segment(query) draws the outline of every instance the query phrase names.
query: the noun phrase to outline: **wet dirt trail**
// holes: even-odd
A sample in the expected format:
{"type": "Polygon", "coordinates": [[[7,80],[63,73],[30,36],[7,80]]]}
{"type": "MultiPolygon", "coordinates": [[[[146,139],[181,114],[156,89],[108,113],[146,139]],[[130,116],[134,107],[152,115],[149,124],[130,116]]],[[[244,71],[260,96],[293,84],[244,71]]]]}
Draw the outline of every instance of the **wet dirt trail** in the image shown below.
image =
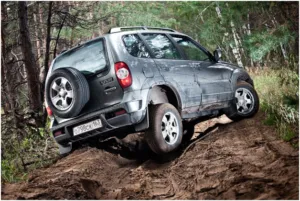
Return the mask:
{"type": "Polygon", "coordinates": [[[223,117],[200,123],[195,126],[195,132],[192,141],[173,154],[159,159],[141,144],[128,144],[133,139],[141,139],[140,135],[130,135],[122,141],[111,141],[98,145],[102,148],[92,147],[85,147],[72,153],[68,156],[59,160],[49,167],[36,170],[30,174],[28,182],[12,184],[6,184],[2,186],[2,199],[295,199],[299,199],[299,171],[298,152],[287,143],[278,138],[273,128],[262,124],[263,114],[259,113],[254,118],[226,124],[227,118],[223,117]],[[132,150],[133,146],[140,147],[138,152],[132,150]]]}

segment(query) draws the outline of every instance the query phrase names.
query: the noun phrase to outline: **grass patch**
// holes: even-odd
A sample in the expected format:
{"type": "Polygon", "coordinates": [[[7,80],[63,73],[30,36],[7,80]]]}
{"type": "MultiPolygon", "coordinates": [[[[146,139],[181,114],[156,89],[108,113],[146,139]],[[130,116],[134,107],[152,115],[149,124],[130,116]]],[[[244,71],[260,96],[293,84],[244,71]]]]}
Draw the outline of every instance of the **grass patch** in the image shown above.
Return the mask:
{"type": "Polygon", "coordinates": [[[263,122],[264,124],[269,126],[276,125],[277,120],[275,115],[271,114],[267,114],[266,118],[263,122]]]}
{"type": "Polygon", "coordinates": [[[6,135],[2,135],[1,144],[3,152],[1,154],[1,182],[3,183],[7,182],[12,183],[27,180],[28,173],[35,169],[46,166],[52,163],[57,159],[58,153],[57,145],[51,135],[48,128],[30,128],[26,127],[21,131],[19,131],[13,127],[11,123],[6,119],[2,119],[1,125],[2,127],[2,131],[6,135]]]}
{"type": "Polygon", "coordinates": [[[3,181],[11,183],[21,181],[23,181],[27,179],[27,173],[22,173],[16,168],[15,164],[11,164],[8,160],[1,160],[1,177],[3,181]]]}
{"type": "Polygon", "coordinates": [[[284,124],[279,127],[282,139],[288,142],[289,142],[295,138],[296,137],[296,133],[288,126],[287,126],[284,124]]]}
{"type": "Polygon", "coordinates": [[[266,118],[263,122],[265,125],[274,126],[276,127],[279,136],[284,140],[291,143],[293,147],[298,149],[299,145],[299,132],[298,134],[299,128],[299,77],[298,73],[292,71],[287,69],[282,70],[267,70],[261,71],[255,74],[251,73],[251,77],[253,78],[256,89],[260,98],[260,109],[266,114],[266,118]]]}

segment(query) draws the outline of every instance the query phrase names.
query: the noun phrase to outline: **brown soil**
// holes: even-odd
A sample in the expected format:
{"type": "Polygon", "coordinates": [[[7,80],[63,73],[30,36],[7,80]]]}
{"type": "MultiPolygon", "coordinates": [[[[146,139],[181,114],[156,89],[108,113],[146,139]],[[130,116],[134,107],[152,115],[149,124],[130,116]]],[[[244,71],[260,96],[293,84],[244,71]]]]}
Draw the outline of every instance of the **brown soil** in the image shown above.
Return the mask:
{"type": "Polygon", "coordinates": [[[287,143],[279,139],[273,129],[261,123],[263,118],[262,114],[258,114],[256,117],[228,124],[228,119],[224,117],[203,122],[196,125],[195,133],[191,142],[185,144],[176,152],[167,156],[159,157],[150,152],[140,139],[142,134],[130,135],[121,141],[113,139],[100,143],[95,147],[85,147],[74,152],[68,156],[59,160],[49,167],[36,170],[30,174],[28,182],[12,184],[6,184],[2,186],[2,199],[299,199],[299,174],[298,151],[294,149],[287,143]],[[133,147],[139,147],[137,152],[133,147]]]}

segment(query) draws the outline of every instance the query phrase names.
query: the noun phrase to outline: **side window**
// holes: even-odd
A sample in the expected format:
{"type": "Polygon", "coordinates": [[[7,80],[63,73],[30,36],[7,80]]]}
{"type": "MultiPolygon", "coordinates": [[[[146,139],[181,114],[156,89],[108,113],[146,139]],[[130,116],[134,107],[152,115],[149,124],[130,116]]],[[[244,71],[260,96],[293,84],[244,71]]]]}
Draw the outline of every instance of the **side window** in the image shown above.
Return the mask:
{"type": "Polygon", "coordinates": [[[154,53],[155,58],[162,59],[182,59],[180,54],[170,40],[165,35],[161,34],[155,34],[149,33],[151,34],[146,33],[148,34],[142,34],[146,41],[146,42],[152,50],[154,53]]]}
{"type": "Polygon", "coordinates": [[[128,52],[130,54],[133,56],[141,58],[150,58],[150,55],[145,46],[139,37],[135,34],[129,34],[131,35],[127,35],[123,36],[123,41],[128,52]]]}
{"type": "Polygon", "coordinates": [[[192,42],[189,38],[183,36],[173,35],[172,36],[173,38],[177,43],[185,54],[189,60],[196,60],[200,61],[209,60],[209,56],[192,42]]]}

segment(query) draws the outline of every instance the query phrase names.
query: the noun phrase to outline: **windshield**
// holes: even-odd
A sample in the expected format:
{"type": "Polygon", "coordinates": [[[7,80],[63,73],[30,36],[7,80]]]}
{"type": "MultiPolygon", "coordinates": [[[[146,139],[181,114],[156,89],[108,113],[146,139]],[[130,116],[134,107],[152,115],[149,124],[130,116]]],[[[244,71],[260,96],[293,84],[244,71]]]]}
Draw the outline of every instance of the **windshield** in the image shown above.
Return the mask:
{"type": "Polygon", "coordinates": [[[105,50],[102,38],[101,40],[94,41],[81,46],[70,51],[57,58],[53,66],[53,70],[64,67],[71,67],[75,68],[80,71],[84,74],[92,74],[96,72],[96,71],[100,71],[104,69],[107,65],[106,60],[105,50]]]}

